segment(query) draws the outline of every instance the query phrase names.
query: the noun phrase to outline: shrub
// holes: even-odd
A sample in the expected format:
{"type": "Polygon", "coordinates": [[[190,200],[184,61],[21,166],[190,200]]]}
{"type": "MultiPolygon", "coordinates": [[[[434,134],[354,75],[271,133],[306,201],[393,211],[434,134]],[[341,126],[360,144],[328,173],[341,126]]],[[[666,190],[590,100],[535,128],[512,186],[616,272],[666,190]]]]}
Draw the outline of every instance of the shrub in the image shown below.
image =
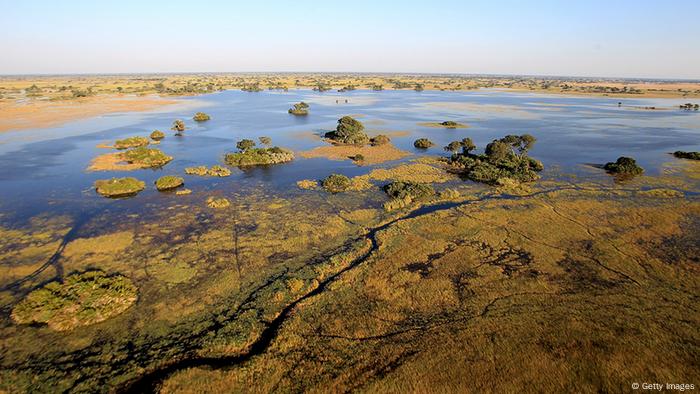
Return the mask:
{"type": "Polygon", "coordinates": [[[452,121],[444,121],[439,124],[441,125],[448,128],[455,128],[459,126],[459,123],[452,121]]]}
{"type": "Polygon", "coordinates": [[[252,148],[242,152],[234,153],[229,153],[225,155],[225,160],[226,164],[242,167],[244,166],[267,165],[277,164],[281,163],[288,162],[294,159],[294,154],[290,151],[277,147],[270,148],[252,148]]]}
{"type": "Polygon", "coordinates": [[[230,202],[229,200],[225,198],[221,198],[209,197],[206,201],[206,203],[208,207],[217,209],[224,208],[230,206],[230,202]]]}
{"type": "Polygon", "coordinates": [[[260,143],[266,146],[268,146],[270,145],[272,141],[270,137],[262,136],[259,138],[260,143]]]}
{"type": "Polygon", "coordinates": [[[153,148],[138,147],[122,153],[121,156],[122,160],[132,164],[137,164],[144,168],[155,168],[163,166],[171,161],[174,158],[165,154],[161,150],[153,148]]]}
{"type": "Polygon", "coordinates": [[[693,152],[677,151],[672,154],[676,157],[679,158],[694,160],[700,160],[700,152],[693,152]]]}
{"type": "Polygon", "coordinates": [[[322,182],[322,187],[327,191],[334,194],[346,191],[351,185],[351,181],[347,176],[339,174],[332,174],[326,178],[322,182]]]}
{"type": "Polygon", "coordinates": [[[429,140],[425,138],[420,138],[415,141],[414,142],[414,147],[418,148],[419,149],[427,149],[435,145],[434,144],[434,143],[429,140]]]}
{"type": "Polygon", "coordinates": [[[236,147],[242,152],[248,151],[248,150],[252,148],[256,145],[254,141],[249,139],[244,139],[237,142],[236,147]]]}
{"type": "Polygon", "coordinates": [[[383,189],[390,198],[395,199],[404,199],[409,198],[413,201],[427,198],[432,196],[436,193],[430,185],[421,183],[399,181],[395,181],[387,185],[385,185],[383,189]]]}
{"type": "Polygon", "coordinates": [[[165,138],[165,133],[159,130],[155,130],[150,134],[150,138],[153,140],[157,141],[162,139],[165,138]]]}
{"type": "Polygon", "coordinates": [[[124,178],[114,178],[107,180],[97,180],[94,185],[97,193],[106,197],[114,198],[132,196],[145,189],[145,184],[144,182],[132,177],[126,177],[124,178]]]}
{"type": "Polygon", "coordinates": [[[199,122],[206,121],[210,120],[210,116],[207,114],[202,112],[198,112],[193,116],[193,120],[199,122]]]}
{"type": "Polygon", "coordinates": [[[362,123],[349,116],[345,116],[338,120],[338,124],[335,131],[332,131],[325,134],[325,138],[330,139],[337,143],[347,144],[364,145],[369,141],[369,137],[365,133],[362,123]]]}
{"type": "Polygon", "coordinates": [[[308,111],[309,105],[304,102],[299,102],[301,103],[294,104],[293,107],[288,110],[288,113],[299,116],[308,115],[308,111]]]}
{"type": "Polygon", "coordinates": [[[390,142],[390,138],[388,136],[380,134],[370,139],[370,143],[373,147],[374,146],[384,145],[390,142]]]}
{"type": "Polygon", "coordinates": [[[351,158],[353,161],[360,162],[365,160],[365,157],[361,154],[357,154],[351,157],[351,158]]]}
{"type": "Polygon", "coordinates": [[[186,129],[185,124],[182,120],[175,120],[172,125],[171,130],[175,131],[179,133],[183,132],[186,129]]]}
{"type": "Polygon", "coordinates": [[[117,149],[125,149],[145,146],[149,144],[148,138],[136,136],[138,137],[131,137],[124,139],[115,141],[114,147],[117,149]]]}
{"type": "Polygon", "coordinates": [[[164,191],[174,189],[184,185],[184,179],[177,176],[167,175],[162,177],[155,181],[156,188],[160,191],[164,191]]]}
{"type": "Polygon", "coordinates": [[[607,172],[615,174],[630,175],[638,175],[643,173],[644,169],[637,165],[635,160],[633,158],[625,157],[620,157],[614,162],[609,162],[605,164],[604,168],[607,172]]]}

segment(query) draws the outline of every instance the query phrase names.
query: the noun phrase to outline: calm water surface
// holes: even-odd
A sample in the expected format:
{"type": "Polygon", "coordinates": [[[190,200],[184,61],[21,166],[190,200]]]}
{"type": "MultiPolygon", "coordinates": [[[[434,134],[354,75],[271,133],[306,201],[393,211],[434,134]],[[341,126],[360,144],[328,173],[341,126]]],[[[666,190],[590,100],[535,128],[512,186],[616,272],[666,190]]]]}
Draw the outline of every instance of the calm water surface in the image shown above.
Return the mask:
{"type": "MultiPolygon", "coordinates": [[[[393,144],[415,156],[442,154],[440,147],[455,139],[471,137],[480,149],[493,139],[508,134],[530,133],[539,139],[531,155],[543,161],[547,168],[609,180],[606,174],[589,166],[611,161],[622,155],[633,156],[651,174],[658,173],[660,165],[673,159],[668,153],[677,150],[700,150],[700,113],[678,110],[683,99],[632,99],[553,96],[492,90],[465,92],[364,91],[320,93],[304,90],[286,92],[269,91],[256,93],[228,91],[185,99],[184,105],[149,113],[113,114],[69,123],[60,127],[4,133],[0,134],[0,222],[19,223],[38,213],[63,213],[75,216],[92,209],[108,206],[112,209],[136,211],[146,203],[173,204],[183,197],[157,192],[151,185],[160,175],[182,174],[187,166],[222,164],[224,154],[235,150],[236,140],[271,136],[274,144],[297,152],[324,145],[317,136],[335,127],[338,117],[355,114],[364,123],[369,134],[403,132],[392,135],[393,144]],[[134,135],[147,136],[154,128],[166,131],[167,136],[158,147],[176,159],[161,169],[126,172],[85,172],[93,157],[110,151],[95,146],[134,135]],[[104,199],[95,193],[92,184],[96,180],[115,176],[134,176],[147,182],[147,189],[134,198],[119,200],[104,199]],[[471,128],[450,130],[420,126],[421,122],[437,122],[452,120],[469,124],[471,128]],[[311,104],[310,116],[296,117],[288,114],[286,109],[299,100],[311,104]],[[186,120],[188,128],[184,137],[175,137],[169,129],[173,119],[186,120]],[[438,146],[425,152],[413,149],[413,141],[421,137],[431,138],[438,146]],[[190,119],[197,109],[211,114],[212,120],[198,124],[190,119]],[[652,105],[658,110],[643,110],[652,105]]],[[[264,192],[279,194],[296,189],[295,182],[302,179],[321,179],[333,172],[352,176],[366,173],[374,167],[358,167],[351,162],[300,158],[291,163],[264,168],[234,169],[232,177],[206,178],[186,176],[186,186],[194,191],[209,190],[222,194],[264,192]]]]}

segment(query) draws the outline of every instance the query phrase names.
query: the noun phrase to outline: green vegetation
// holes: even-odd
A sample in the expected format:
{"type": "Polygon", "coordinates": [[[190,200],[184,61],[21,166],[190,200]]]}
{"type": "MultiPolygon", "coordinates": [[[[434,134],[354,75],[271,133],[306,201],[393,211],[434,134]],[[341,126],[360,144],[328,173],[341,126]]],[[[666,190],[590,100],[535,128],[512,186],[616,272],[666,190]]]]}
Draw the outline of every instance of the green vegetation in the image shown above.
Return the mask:
{"type": "Polygon", "coordinates": [[[236,146],[241,152],[245,152],[252,148],[256,145],[254,141],[249,139],[244,139],[237,142],[236,146]]]}
{"type": "Polygon", "coordinates": [[[145,146],[149,144],[149,140],[144,137],[137,136],[135,137],[131,137],[124,139],[115,141],[114,147],[117,149],[125,149],[145,146]]]}
{"type": "Polygon", "coordinates": [[[225,167],[218,165],[214,165],[209,169],[205,166],[189,167],[185,168],[185,173],[189,175],[208,176],[225,177],[231,175],[231,170],[225,167]]]}
{"type": "Polygon", "coordinates": [[[155,183],[157,190],[162,191],[171,190],[179,187],[184,185],[184,179],[181,177],[170,175],[165,175],[167,176],[160,177],[155,183]]]}
{"type": "Polygon", "coordinates": [[[444,121],[439,124],[441,125],[448,128],[455,128],[459,126],[460,124],[456,122],[452,121],[444,121]]]}
{"type": "Polygon", "coordinates": [[[210,120],[210,116],[207,114],[202,112],[198,112],[193,116],[193,120],[199,122],[207,121],[210,120]]]}
{"type": "Polygon", "coordinates": [[[23,324],[39,323],[46,324],[53,330],[63,331],[97,323],[122,313],[128,309],[137,299],[137,289],[129,279],[120,275],[109,276],[101,271],[89,271],[84,273],[69,275],[62,282],[52,282],[37,290],[33,291],[24,299],[14,307],[11,316],[16,323],[23,324]]]}
{"type": "Polygon", "coordinates": [[[390,198],[390,200],[383,206],[385,210],[390,211],[403,208],[417,201],[425,200],[435,195],[434,189],[428,184],[404,181],[396,181],[382,187],[383,189],[390,198]]]}
{"type": "Polygon", "coordinates": [[[186,127],[184,122],[181,120],[175,120],[172,125],[171,130],[176,131],[176,135],[182,135],[182,132],[185,131],[186,127]]]}
{"type": "Polygon", "coordinates": [[[364,155],[360,154],[357,154],[353,156],[352,155],[351,159],[356,162],[363,162],[365,159],[364,155]]]}
{"type": "Polygon", "coordinates": [[[261,136],[260,138],[259,136],[259,142],[268,148],[271,143],[272,143],[272,139],[269,137],[265,136],[261,136]]]}
{"type": "Polygon", "coordinates": [[[308,111],[309,105],[306,103],[302,101],[302,102],[294,104],[293,107],[288,110],[288,113],[291,114],[299,116],[303,116],[308,115],[308,111]]]}
{"type": "Polygon", "coordinates": [[[391,141],[389,137],[385,135],[380,135],[370,138],[370,144],[373,146],[378,146],[387,144],[391,141]]]}
{"type": "Polygon", "coordinates": [[[345,116],[338,120],[338,124],[336,130],[325,133],[325,138],[329,139],[336,143],[343,144],[364,145],[369,142],[369,138],[364,131],[364,124],[349,116],[345,116]]]}
{"type": "Polygon", "coordinates": [[[691,152],[681,151],[677,151],[672,154],[677,158],[687,159],[694,160],[700,160],[700,152],[691,152]]]}
{"type": "Polygon", "coordinates": [[[639,175],[644,172],[643,168],[637,165],[636,161],[632,158],[626,157],[620,157],[614,162],[609,162],[604,165],[604,169],[608,172],[613,174],[628,175],[639,175]]]}
{"type": "Polygon", "coordinates": [[[131,164],[137,164],[144,168],[156,168],[161,167],[173,160],[173,157],[166,155],[160,149],[152,148],[139,147],[123,152],[121,155],[121,159],[131,164]]]}
{"type": "Polygon", "coordinates": [[[230,202],[229,200],[225,198],[221,198],[209,197],[206,201],[206,203],[208,207],[217,209],[229,207],[230,206],[230,202]]]}
{"type": "Polygon", "coordinates": [[[483,155],[469,153],[477,148],[469,137],[459,141],[454,141],[446,146],[446,149],[454,153],[448,161],[454,166],[460,169],[467,178],[474,181],[493,185],[503,183],[505,179],[520,182],[531,182],[538,178],[537,172],[542,171],[544,167],[541,162],[531,158],[526,154],[536,141],[533,136],[526,134],[520,136],[510,135],[488,144],[483,155]],[[456,153],[461,148],[462,152],[456,153]]]}
{"type": "Polygon", "coordinates": [[[157,141],[161,140],[165,138],[165,133],[159,130],[155,130],[150,134],[150,138],[153,140],[157,141]]]}
{"type": "Polygon", "coordinates": [[[132,196],[144,190],[145,186],[144,182],[132,177],[125,177],[123,178],[114,178],[107,180],[97,180],[94,185],[98,194],[108,197],[114,198],[132,196]]]}
{"type": "Polygon", "coordinates": [[[346,191],[351,185],[351,180],[347,176],[339,174],[332,174],[325,178],[322,182],[322,187],[327,191],[334,194],[346,191]]]}
{"type": "MultiPolygon", "coordinates": [[[[277,164],[292,161],[294,158],[294,154],[290,151],[279,147],[265,148],[253,148],[251,147],[244,150],[239,146],[238,146],[241,152],[225,154],[225,160],[226,164],[241,167],[246,166],[267,165],[277,164]]],[[[245,141],[253,141],[249,140],[244,140],[238,143],[245,141]]]]}
{"type": "Polygon", "coordinates": [[[420,149],[427,149],[435,145],[434,144],[433,142],[426,138],[420,138],[414,141],[414,147],[420,149]]]}

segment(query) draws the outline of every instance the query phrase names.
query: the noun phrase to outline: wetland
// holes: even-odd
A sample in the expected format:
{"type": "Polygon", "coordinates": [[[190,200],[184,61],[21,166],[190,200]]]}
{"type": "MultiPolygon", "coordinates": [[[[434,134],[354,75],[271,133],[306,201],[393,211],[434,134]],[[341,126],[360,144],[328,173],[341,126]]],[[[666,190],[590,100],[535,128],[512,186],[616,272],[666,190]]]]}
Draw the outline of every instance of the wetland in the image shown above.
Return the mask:
{"type": "Polygon", "coordinates": [[[349,79],[299,78],[315,88],[296,88],[281,76],[273,89],[263,89],[252,80],[235,80],[245,90],[178,92],[188,85],[166,84],[160,94],[173,96],[165,106],[105,113],[63,123],[13,129],[0,135],[0,392],[283,392],[324,391],[408,392],[459,391],[467,380],[471,391],[511,392],[527,386],[543,391],[626,392],[630,381],[700,382],[700,314],[697,310],[700,272],[700,113],[686,107],[687,97],[580,96],[487,87],[437,89],[420,79],[393,91],[383,78],[372,79],[370,90],[349,79]]]}

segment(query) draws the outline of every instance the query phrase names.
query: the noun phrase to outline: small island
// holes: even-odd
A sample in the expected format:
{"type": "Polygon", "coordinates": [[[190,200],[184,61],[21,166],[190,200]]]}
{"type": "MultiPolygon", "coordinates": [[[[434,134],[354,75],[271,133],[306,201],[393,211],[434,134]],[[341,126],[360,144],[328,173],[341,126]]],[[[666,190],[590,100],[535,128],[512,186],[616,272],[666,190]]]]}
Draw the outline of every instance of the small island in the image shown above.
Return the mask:
{"type": "Polygon", "coordinates": [[[114,178],[107,180],[97,180],[94,185],[97,193],[106,197],[112,198],[129,197],[137,194],[145,188],[145,184],[144,182],[132,177],[126,177],[122,178],[114,178]]]}
{"type": "Polygon", "coordinates": [[[603,168],[609,173],[613,174],[631,176],[643,174],[644,170],[642,167],[638,166],[635,159],[628,157],[620,157],[614,162],[609,162],[605,164],[603,168]]]}
{"type": "Polygon", "coordinates": [[[434,146],[433,142],[426,138],[420,138],[414,141],[414,147],[418,149],[422,149],[424,150],[434,146]]]}
{"type": "Polygon", "coordinates": [[[145,146],[149,145],[149,140],[144,137],[137,136],[135,137],[131,137],[115,141],[114,148],[119,149],[119,150],[145,146]]]}
{"type": "Polygon", "coordinates": [[[155,185],[158,191],[167,191],[175,189],[184,185],[184,179],[181,177],[171,175],[167,175],[162,177],[155,181],[155,185]]]}
{"type": "Polygon", "coordinates": [[[193,120],[197,122],[202,122],[210,120],[210,116],[207,114],[202,112],[198,112],[193,116],[193,120]]]}
{"type": "Polygon", "coordinates": [[[293,105],[293,107],[288,110],[288,113],[293,115],[300,116],[304,116],[308,115],[309,111],[308,112],[309,107],[310,106],[306,103],[302,101],[293,105]]]}
{"type": "Polygon", "coordinates": [[[676,151],[673,153],[674,157],[679,158],[693,160],[700,160],[700,152],[692,152],[680,151],[676,151]]]}
{"type": "Polygon", "coordinates": [[[255,142],[249,139],[238,141],[237,146],[240,152],[230,153],[226,154],[224,159],[226,164],[239,167],[263,165],[270,165],[288,162],[294,160],[294,155],[291,151],[279,147],[263,148],[255,148],[255,142]]]}
{"type": "Polygon", "coordinates": [[[142,168],[158,168],[163,166],[173,160],[172,156],[167,155],[160,150],[155,148],[138,147],[124,152],[119,156],[122,160],[130,164],[134,164],[138,165],[142,168]]]}
{"type": "Polygon", "coordinates": [[[364,145],[369,142],[369,138],[364,131],[364,125],[360,122],[350,116],[344,116],[338,120],[338,123],[335,130],[325,133],[325,138],[336,144],[364,145]]]}

